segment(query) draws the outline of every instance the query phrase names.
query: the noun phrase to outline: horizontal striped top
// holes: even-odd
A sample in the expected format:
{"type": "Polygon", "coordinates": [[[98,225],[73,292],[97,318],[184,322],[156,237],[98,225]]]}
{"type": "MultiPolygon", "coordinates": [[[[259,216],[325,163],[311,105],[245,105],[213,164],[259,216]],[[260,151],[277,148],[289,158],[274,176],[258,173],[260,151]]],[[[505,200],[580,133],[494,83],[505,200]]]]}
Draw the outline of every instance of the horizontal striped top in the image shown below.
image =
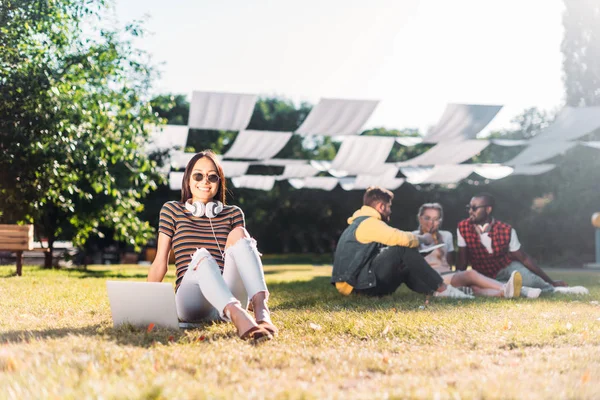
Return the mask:
{"type": "Polygon", "coordinates": [[[176,290],[178,289],[193,254],[197,248],[206,248],[217,262],[222,272],[224,265],[224,261],[221,252],[224,252],[228,234],[238,226],[245,227],[244,215],[241,209],[236,206],[225,205],[222,211],[214,218],[209,221],[208,216],[196,217],[186,209],[184,204],[176,201],[171,201],[164,204],[160,212],[159,227],[159,232],[171,237],[172,241],[171,245],[175,255],[176,275],[176,290]],[[220,251],[215,240],[215,235],[220,247],[220,251]],[[212,229],[210,224],[212,221],[212,229]]]}

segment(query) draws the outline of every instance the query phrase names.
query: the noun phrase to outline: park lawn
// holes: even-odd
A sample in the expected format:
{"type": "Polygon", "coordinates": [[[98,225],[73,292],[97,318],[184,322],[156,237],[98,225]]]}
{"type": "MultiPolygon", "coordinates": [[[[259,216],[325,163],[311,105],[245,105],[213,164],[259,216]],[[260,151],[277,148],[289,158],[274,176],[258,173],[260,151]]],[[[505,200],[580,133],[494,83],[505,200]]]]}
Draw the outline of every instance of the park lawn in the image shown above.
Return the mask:
{"type": "MultiPolygon", "coordinates": [[[[106,279],[145,280],[147,268],[135,266],[97,266],[82,270],[43,270],[36,267],[24,267],[24,277],[11,277],[14,267],[0,267],[0,398],[106,398],[192,399],[213,398],[366,398],[477,398],[496,399],[525,398],[600,399],[600,271],[549,270],[552,277],[590,288],[590,296],[553,295],[534,300],[479,299],[462,301],[432,299],[426,307],[422,296],[403,289],[386,298],[342,297],[329,285],[330,266],[285,265],[264,267],[271,294],[272,317],[282,331],[275,340],[256,347],[238,339],[231,324],[207,324],[199,329],[183,330],[113,328],[105,286],[106,279]]],[[[168,272],[167,281],[174,282],[173,271],[168,272]]]]}

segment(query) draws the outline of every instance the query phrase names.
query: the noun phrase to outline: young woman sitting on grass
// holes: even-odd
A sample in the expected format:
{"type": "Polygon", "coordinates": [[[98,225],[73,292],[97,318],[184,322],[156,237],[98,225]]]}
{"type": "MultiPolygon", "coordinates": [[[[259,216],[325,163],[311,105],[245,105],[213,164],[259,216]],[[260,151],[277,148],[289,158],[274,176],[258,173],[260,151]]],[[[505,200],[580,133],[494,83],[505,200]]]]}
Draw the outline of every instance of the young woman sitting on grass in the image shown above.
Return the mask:
{"type": "MultiPolygon", "coordinates": [[[[487,277],[474,270],[460,271],[451,271],[455,256],[452,232],[440,230],[443,217],[443,207],[438,203],[426,203],[421,206],[418,212],[417,218],[420,228],[412,233],[420,235],[429,233],[433,236],[435,245],[442,243],[445,245],[434,250],[425,257],[430,266],[441,275],[445,283],[457,287],[467,287],[472,289],[473,294],[481,296],[510,298],[521,296],[522,278],[518,271],[513,272],[506,284],[487,277]]],[[[540,295],[541,289],[523,288],[528,297],[535,298],[540,295]]]]}
{"type": "Polygon", "coordinates": [[[170,250],[174,250],[176,270],[176,303],[179,319],[188,322],[195,322],[203,320],[221,320],[233,322],[240,337],[245,340],[260,341],[271,339],[278,331],[271,320],[267,302],[269,292],[266,285],[262,265],[255,240],[251,238],[245,228],[244,214],[238,206],[225,205],[226,182],[222,167],[212,151],[203,151],[195,155],[188,163],[182,181],[181,201],[171,201],[164,204],[160,212],[157,254],[148,272],[148,282],[161,282],[167,271],[170,250]],[[254,318],[246,311],[249,300],[253,308],[254,318]]]}

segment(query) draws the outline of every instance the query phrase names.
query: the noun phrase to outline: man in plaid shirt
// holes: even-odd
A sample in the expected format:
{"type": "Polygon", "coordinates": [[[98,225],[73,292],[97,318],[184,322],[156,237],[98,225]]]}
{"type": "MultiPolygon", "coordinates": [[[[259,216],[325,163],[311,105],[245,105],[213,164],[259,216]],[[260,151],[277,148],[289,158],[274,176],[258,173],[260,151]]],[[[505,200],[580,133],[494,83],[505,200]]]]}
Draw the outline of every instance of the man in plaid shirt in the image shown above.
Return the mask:
{"type": "Polygon", "coordinates": [[[492,214],[495,204],[495,200],[491,194],[483,193],[473,197],[467,207],[469,218],[459,222],[457,231],[458,259],[456,265],[457,270],[465,270],[469,262],[474,270],[499,281],[507,281],[513,271],[519,271],[522,276],[522,295],[526,297],[537,297],[539,290],[546,292],[587,294],[588,290],[582,286],[570,287],[563,281],[551,279],[522,248],[515,230],[510,225],[492,218],[492,214]]]}

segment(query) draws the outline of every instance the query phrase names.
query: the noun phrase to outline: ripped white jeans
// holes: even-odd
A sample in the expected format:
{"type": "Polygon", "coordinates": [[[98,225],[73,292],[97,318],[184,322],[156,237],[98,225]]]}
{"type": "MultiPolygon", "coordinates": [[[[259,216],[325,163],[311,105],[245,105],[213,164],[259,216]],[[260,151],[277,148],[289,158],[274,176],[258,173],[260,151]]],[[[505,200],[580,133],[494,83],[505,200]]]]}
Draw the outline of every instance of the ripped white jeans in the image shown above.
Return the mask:
{"type": "Polygon", "coordinates": [[[203,248],[198,251],[199,262],[191,262],[176,293],[176,303],[178,316],[181,321],[192,322],[203,320],[216,320],[221,319],[229,321],[229,317],[223,312],[226,306],[235,302],[246,308],[249,300],[257,293],[264,291],[268,297],[268,290],[265,282],[263,269],[259,254],[256,248],[256,243],[254,239],[243,238],[239,240],[225,251],[224,268],[222,276],[217,263],[207,250],[203,248]]]}

